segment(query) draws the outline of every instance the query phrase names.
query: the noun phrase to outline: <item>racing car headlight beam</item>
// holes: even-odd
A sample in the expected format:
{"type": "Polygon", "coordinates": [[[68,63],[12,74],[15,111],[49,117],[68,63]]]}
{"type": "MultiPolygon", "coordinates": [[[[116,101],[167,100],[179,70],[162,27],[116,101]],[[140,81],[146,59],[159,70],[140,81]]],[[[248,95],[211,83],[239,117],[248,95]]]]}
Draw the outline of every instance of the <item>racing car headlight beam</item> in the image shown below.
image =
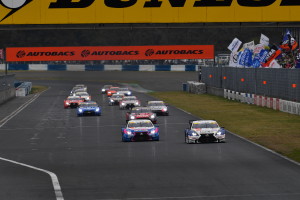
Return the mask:
{"type": "Polygon", "coordinates": [[[131,95],[131,94],[130,90],[128,93],[127,91],[127,95],[131,95]]]}
{"type": "Polygon", "coordinates": [[[149,133],[154,134],[157,132],[155,130],[150,130],[152,131],[149,133]]]}
{"type": "Polygon", "coordinates": [[[84,111],[80,108],[78,111],[81,113],[84,111]]]}
{"type": "Polygon", "coordinates": [[[99,112],[100,110],[100,108],[96,108],[96,112],[99,112]]]}
{"type": "Polygon", "coordinates": [[[130,116],[130,119],[135,119],[135,116],[130,116]]]}
{"type": "Polygon", "coordinates": [[[155,117],[154,113],[153,115],[150,116],[151,119],[154,119],[155,117]]]}

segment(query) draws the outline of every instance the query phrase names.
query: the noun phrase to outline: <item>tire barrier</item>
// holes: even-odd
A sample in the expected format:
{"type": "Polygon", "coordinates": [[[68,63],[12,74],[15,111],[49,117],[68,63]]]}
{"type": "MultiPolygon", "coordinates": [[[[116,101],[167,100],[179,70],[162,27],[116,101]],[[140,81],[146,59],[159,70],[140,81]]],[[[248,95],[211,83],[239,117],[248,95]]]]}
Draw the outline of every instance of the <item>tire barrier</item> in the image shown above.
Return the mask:
{"type": "Polygon", "coordinates": [[[30,94],[32,87],[32,83],[30,82],[22,82],[16,89],[16,96],[28,96],[26,95],[30,94]]]}

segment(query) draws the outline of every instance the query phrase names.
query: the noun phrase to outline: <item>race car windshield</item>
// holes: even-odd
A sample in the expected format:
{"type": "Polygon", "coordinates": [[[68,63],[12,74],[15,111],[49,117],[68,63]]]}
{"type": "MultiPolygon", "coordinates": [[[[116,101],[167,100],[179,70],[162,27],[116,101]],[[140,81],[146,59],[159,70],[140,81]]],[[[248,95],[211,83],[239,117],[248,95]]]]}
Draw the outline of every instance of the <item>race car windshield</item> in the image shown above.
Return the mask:
{"type": "Polygon", "coordinates": [[[113,95],[112,98],[121,98],[125,95],[113,95]]]}
{"type": "Polygon", "coordinates": [[[88,103],[86,104],[81,104],[80,107],[95,107],[98,105],[94,103],[88,103]]]}
{"type": "Polygon", "coordinates": [[[124,100],[136,100],[136,97],[126,97],[128,98],[124,98],[124,100]]]}
{"type": "Polygon", "coordinates": [[[130,123],[128,124],[128,128],[144,127],[148,127],[147,128],[149,127],[153,127],[154,126],[150,123],[146,122],[138,122],[134,123],[130,123]]]}
{"type": "Polygon", "coordinates": [[[119,88],[118,92],[119,91],[128,91],[128,88],[119,88]]]}
{"type": "Polygon", "coordinates": [[[68,98],[68,100],[81,100],[81,98],[77,97],[72,97],[68,98]]]}
{"type": "Polygon", "coordinates": [[[78,94],[76,95],[83,96],[88,96],[88,93],[84,92],[80,92],[75,94],[78,94]]]}
{"type": "Polygon", "coordinates": [[[130,112],[135,113],[148,113],[152,111],[149,109],[135,109],[130,112]]]}
{"type": "Polygon", "coordinates": [[[193,124],[192,127],[193,128],[218,128],[219,127],[218,124],[214,123],[200,123],[202,124],[195,123],[197,124],[193,124]]]}
{"type": "Polygon", "coordinates": [[[164,106],[164,103],[150,103],[147,105],[152,106],[164,106]]]}

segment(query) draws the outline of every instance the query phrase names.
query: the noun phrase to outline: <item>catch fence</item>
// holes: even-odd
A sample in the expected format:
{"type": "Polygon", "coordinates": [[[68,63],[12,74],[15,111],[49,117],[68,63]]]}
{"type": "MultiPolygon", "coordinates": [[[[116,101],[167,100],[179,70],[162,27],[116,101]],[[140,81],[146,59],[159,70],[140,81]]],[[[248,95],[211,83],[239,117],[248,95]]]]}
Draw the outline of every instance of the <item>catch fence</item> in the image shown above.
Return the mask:
{"type": "Polygon", "coordinates": [[[300,69],[262,68],[245,68],[223,67],[201,67],[201,81],[212,87],[227,89],[238,92],[249,93],[271,97],[300,102],[300,69]]]}

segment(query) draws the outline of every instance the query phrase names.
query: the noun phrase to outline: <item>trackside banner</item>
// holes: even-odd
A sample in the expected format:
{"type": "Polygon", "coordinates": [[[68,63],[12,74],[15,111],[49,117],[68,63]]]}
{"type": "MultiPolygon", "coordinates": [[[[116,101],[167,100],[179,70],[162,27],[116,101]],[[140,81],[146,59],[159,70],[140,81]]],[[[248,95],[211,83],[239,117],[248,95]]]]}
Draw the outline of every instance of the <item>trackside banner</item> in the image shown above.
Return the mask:
{"type": "Polygon", "coordinates": [[[72,60],[76,61],[83,60],[149,60],[172,59],[214,59],[214,45],[171,45],[169,46],[97,46],[75,47],[20,47],[6,48],[6,61],[10,62],[13,61],[53,61],[72,60]]]}
{"type": "Polygon", "coordinates": [[[109,23],[166,23],[221,22],[276,22],[291,21],[295,22],[300,21],[300,0],[0,0],[0,24],[54,24],[109,23]]]}

